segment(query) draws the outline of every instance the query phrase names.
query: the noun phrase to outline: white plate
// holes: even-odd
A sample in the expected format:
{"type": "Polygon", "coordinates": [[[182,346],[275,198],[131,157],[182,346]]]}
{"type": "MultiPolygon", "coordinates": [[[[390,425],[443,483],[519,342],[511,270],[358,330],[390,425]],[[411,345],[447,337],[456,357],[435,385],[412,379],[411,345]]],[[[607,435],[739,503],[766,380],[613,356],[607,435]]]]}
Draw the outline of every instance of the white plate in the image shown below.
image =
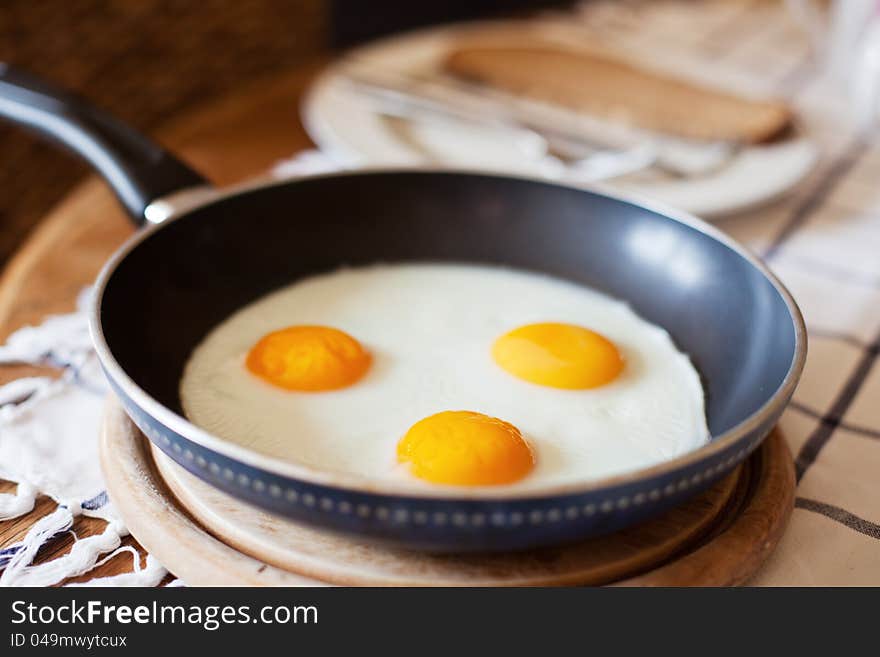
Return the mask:
{"type": "MultiPolygon", "coordinates": [[[[337,74],[341,62],[321,75],[307,94],[302,108],[304,123],[309,134],[319,147],[344,166],[415,166],[429,164],[558,178],[558,169],[528,149],[513,131],[445,122],[406,122],[376,114],[370,100],[358,93],[337,74]]],[[[811,170],[817,159],[817,149],[811,141],[798,137],[772,144],[744,148],[717,172],[697,178],[675,179],[648,172],[617,178],[606,183],[610,188],[654,199],[704,217],[716,217],[741,211],[774,200],[794,188],[811,170]]],[[[522,23],[493,22],[429,29],[379,41],[352,51],[349,57],[376,70],[414,72],[434,69],[458,38],[475,33],[503,34],[511,29],[522,31],[522,23]]],[[[562,181],[577,184],[576,180],[563,174],[562,181]]]]}

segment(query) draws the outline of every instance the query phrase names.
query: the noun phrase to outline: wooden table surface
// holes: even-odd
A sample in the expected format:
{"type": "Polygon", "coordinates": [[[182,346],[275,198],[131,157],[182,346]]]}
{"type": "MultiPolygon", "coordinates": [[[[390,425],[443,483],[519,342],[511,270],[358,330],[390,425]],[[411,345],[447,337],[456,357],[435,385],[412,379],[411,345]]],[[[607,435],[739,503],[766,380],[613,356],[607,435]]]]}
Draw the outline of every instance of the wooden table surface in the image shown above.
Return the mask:
{"type": "MultiPolygon", "coordinates": [[[[0,280],[0,341],[22,326],[39,323],[46,315],[70,311],[80,290],[92,282],[103,262],[134,229],[103,182],[92,177],[76,189],[49,213],[9,263],[0,280]]],[[[184,115],[159,132],[158,139],[219,186],[231,184],[264,172],[276,162],[312,145],[299,122],[299,98],[322,64],[317,61],[280,76],[255,82],[228,98],[184,115]]],[[[55,509],[52,499],[39,498],[31,514],[0,523],[0,548],[20,540],[37,520],[55,509]]],[[[131,556],[124,553],[80,578],[84,580],[126,572],[131,569],[131,556]]],[[[35,564],[69,552],[74,539],[67,534],[50,543],[38,556],[35,564]]],[[[48,374],[51,370],[22,366],[0,366],[0,384],[24,375],[48,374]]],[[[101,520],[78,517],[73,528],[80,538],[100,533],[106,524],[101,520]]],[[[0,493],[14,491],[14,483],[0,481],[0,493]]],[[[123,543],[140,547],[129,536],[123,543]]]]}

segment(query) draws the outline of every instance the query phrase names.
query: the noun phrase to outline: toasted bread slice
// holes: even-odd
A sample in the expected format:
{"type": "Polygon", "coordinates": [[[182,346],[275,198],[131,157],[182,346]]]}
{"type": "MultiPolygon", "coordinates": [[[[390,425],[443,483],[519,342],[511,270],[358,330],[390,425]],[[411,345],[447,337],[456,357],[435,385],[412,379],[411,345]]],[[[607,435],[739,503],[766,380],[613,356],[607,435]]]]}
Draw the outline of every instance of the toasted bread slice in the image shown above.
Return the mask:
{"type": "Polygon", "coordinates": [[[444,62],[445,69],[456,76],[514,94],[560,106],[599,118],[624,122],[635,127],[691,139],[755,143],[770,140],[789,126],[793,115],[785,103],[778,101],[757,101],[706,88],[656,72],[640,69],[629,63],[609,56],[545,46],[528,45],[519,47],[465,47],[452,52],[444,62]]]}

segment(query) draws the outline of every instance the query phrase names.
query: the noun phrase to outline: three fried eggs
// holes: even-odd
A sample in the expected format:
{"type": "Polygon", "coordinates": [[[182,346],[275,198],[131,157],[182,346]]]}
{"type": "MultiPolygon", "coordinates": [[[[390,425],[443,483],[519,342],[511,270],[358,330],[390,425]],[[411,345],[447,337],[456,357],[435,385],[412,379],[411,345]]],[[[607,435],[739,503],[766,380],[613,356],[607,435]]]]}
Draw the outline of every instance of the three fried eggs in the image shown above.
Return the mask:
{"type": "Polygon", "coordinates": [[[700,447],[708,441],[702,385],[688,357],[678,351],[665,331],[639,318],[627,305],[584,287],[542,275],[497,268],[462,265],[404,264],[347,269],[303,279],[247,305],[212,330],[194,351],[184,370],[180,391],[184,412],[192,422],[220,437],[265,454],[320,469],[377,479],[396,477],[421,485],[504,485],[522,488],[585,481],[653,465],[700,447]]]}

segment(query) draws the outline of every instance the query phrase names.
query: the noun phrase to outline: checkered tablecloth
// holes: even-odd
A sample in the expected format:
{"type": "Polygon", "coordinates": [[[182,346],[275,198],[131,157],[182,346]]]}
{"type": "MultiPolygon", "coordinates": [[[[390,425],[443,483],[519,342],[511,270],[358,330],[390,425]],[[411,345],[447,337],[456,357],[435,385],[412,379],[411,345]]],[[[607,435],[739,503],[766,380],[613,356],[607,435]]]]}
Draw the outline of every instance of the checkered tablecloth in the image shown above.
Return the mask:
{"type": "Polygon", "coordinates": [[[778,549],[752,583],[763,585],[880,585],[880,366],[876,363],[880,349],[880,146],[855,132],[850,98],[838,83],[825,76],[806,33],[781,2],[765,0],[652,0],[640,2],[589,1],[576,10],[586,33],[647,61],[700,78],[789,99],[797,110],[804,132],[817,141],[823,151],[818,168],[793,195],[764,209],[740,214],[716,223],[761,256],[790,289],[804,313],[809,332],[809,354],[803,378],[780,425],[795,457],[798,482],[795,513],[778,549]]]}

